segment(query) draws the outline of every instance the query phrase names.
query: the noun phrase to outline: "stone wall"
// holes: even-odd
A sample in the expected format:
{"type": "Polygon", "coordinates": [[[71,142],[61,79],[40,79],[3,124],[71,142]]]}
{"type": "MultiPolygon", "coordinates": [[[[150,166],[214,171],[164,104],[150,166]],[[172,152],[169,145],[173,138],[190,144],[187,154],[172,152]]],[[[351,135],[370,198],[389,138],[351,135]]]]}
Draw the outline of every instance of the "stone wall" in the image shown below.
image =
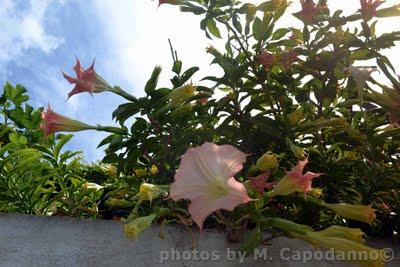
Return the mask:
{"type": "MultiPolygon", "coordinates": [[[[305,253],[304,261],[314,250],[304,242],[283,237],[272,240],[272,245],[262,248],[242,261],[241,254],[235,253],[240,245],[228,243],[225,239],[225,235],[217,231],[208,230],[201,234],[196,232],[197,246],[195,250],[191,250],[192,244],[192,236],[185,228],[169,226],[165,230],[165,239],[160,239],[159,234],[160,228],[155,226],[147,230],[136,240],[129,240],[124,236],[122,224],[114,221],[94,221],[63,217],[47,217],[12,214],[0,214],[0,266],[142,266],[270,266],[322,266],[354,266],[344,262],[320,261],[314,260],[304,263],[300,260],[296,260],[298,253],[305,253]],[[294,257],[295,260],[287,260],[294,257]]],[[[381,248],[390,247],[395,248],[397,256],[400,256],[399,245],[388,241],[374,242],[373,246],[381,248]]],[[[400,266],[399,258],[391,262],[387,266],[400,266]]]]}

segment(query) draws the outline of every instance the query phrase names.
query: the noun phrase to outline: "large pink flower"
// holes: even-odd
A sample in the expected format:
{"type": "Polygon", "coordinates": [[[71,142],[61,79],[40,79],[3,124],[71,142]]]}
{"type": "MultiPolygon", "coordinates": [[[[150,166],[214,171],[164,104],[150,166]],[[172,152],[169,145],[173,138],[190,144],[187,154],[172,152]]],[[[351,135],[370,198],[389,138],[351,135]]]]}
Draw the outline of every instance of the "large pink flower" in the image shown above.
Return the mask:
{"type": "Polygon", "coordinates": [[[292,171],[288,172],[286,176],[278,182],[276,186],[272,192],[271,196],[284,195],[288,195],[295,192],[303,192],[305,194],[312,190],[312,179],[320,176],[325,173],[319,173],[307,172],[303,175],[303,170],[308,163],[308,159],[302,160],[304,161],[299,161],[292,171]]]}
{"type": "Polygon", "coordinates": [[[93,128],[91,126],[83,123],[79,121],[68,118],[57,113],[52,110],[49,103],[47,111],[43,111],[41,115],[42,117],[42,122],[40,126],[46,136],[53,133],[63,131],[73,132],[85,130],[93,128]]]}
{"type": "Polygon", "coordinates": [[[363,19],[367,21],[376,16],[377,9],[380,5],[384,3],[386,1],[380,0],[360,0],[361,6],[361,12],[363,19]]]}
{"type": "Polygon", "coordinates": [[[110,89],[110,85],[101,77],[96,73],[94,69],[94,65],[95,61],[93,61],[92,65],[86,70],[83,69],[80,62],[78,58],[76,58],[76,64],[73,68],[76,74],[76,78],[69,76],[63,72],[62,73],[64,78],[70,83],[76,85],[68,94],[68,99],[73,95],[84,92],[88,92],[91,94],[95,93],[99,93],[110,89]]]}
{"type": "Polygon", "coordinates": [[[248,195],[245,186],[241,183],[235,180],[234,175],[242,169],[247,155],[230,145],[223,145],[219,146],[212,143],[204,143],[201,147],[189,148],[182,157],[180,165],[175,177],[175,182],[171,185],[170,196],[173,200],[188,199],[192,201],[189,207],[189,211],[195,223],[202,229],[204,220],[213,212],[220,209],[224,209],[230,211],[240,204],[245,203],[251,200],[248,195]]]}

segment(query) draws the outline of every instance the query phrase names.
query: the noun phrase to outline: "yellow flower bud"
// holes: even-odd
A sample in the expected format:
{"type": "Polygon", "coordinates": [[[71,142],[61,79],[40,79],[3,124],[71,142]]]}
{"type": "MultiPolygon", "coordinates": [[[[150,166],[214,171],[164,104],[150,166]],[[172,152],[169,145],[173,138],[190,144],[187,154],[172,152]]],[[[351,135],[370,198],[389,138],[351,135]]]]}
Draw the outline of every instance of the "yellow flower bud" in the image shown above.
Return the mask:
{"type": "Polygon", "coordinates": [[[370,224],[376,219],[375,209],[372,208],[371,205],[364,205],[342,204],[332,204],[324,203],[323,206],[330,209],[334,211],[339,215],[345,218],[351,219],[364,222],[370,224]]]}
{"type": "Polygon", "coordinates": [[[360,235],[362,232],[358,229],[354,230],[350,229],[343,231],[344,227],[337,227],[334,229],[330,228],[326,230],[318,232],[307,232],[305,240],[318,247],[321,247],[327,249],[333,249],[335,256],[343,256],[343,259],[353,262],[366,267],[370,266],[383,267],[384,265],[384,261],[382,257],[384,255],[381,250],[375,249],[367,246],[360,242],[360,235]]]}
{"type": "Polygon", "coordinates": [[[147,174],[147,169],[145,168],[139,168],[134,170],[134,174],[140,178],[146,176],[147,174]]]}
{"type": "Polygon", "coordinates": [[[158,173],[158,169],[156,165],[152,165],[149,171],[150,173],[150,174],[154,175],[158,173]]]}
{"type": "Polygon", "coordinates": [[[100,167],[104,172],[108,174],[108,175],[113,177],[117,175],[117,169],[114,165],[108,164],[101,164],[100,167]]]}
{"type": "Polygon", "coordinates": [[[288,115],[288,118],[287,116],[290,125],[294,125],[298,123],[304,116],[304,114],[302,108],[299,108],[288,115]]]}
{"type": "Polygon", "coordinates": [[[130,222],[125,225],[124,228],[125,235],[129,238],[137,238],[140,234],[142,232],[146,229],[150,227],[153,221],[157,216],[156,214],[150,214],[150,215],[142,217],[137,218],[130,222]]]}
{"type": "Polygon", "coordinates": [[[169,97],[171,102],[170,101],[170,106],[172,107],[176,107],[182,104],[192,97],[196,91],[196,87],[191,84],[189,84],[175,89],[170,93],[169,97]]]}
{"type": "Polygon", "coordinates": [[[106,205],[112,208],[128,208],[133,207],[133,203],[124,199],[120,199],[110,198],[106,200],[106,205]]]}
{"type": "Polygon", "coordinates": [[[343,155],[343,159],[351,161],[356,161],[360,159],[359,154],[355,151],[344,151],[343,155]]]}
{"type": "Polygon", "coordinates": [[[160,186],[148,183],[142,183],[140,187],[138,195],[141,202],[142,201],[150,201],[150,202],[154,199],[166,194],[166,191],[160,187],[160,186]]]}
{"type": "Polygon", "coordinates": [[[314,197],[317,198],[321,198],[323,195],[323,190],[320,188],[312,188],[312,189],[309,194],[314,197]]]}
{"type": "Polygon", "coordinates": [[[85,190],[92,191],[98,191],[104,188],[103,186],[99,185],[96,183],[85,182],[83,185],[83,187],[85,190]]]}
{"type": "Polygon", "coordinates": [[[279,167],[278,156],[269,151],[266,153],[257,160],[256,167],[260,170],[264,171],[278,168],[279,167]]]}
{"type": "Polygon", "coordinates": [[[108,172],[109,175],[113,177],[115,177],[117,174],[117,168],[115,166],[111,165],[109,165],[108,172]]]}

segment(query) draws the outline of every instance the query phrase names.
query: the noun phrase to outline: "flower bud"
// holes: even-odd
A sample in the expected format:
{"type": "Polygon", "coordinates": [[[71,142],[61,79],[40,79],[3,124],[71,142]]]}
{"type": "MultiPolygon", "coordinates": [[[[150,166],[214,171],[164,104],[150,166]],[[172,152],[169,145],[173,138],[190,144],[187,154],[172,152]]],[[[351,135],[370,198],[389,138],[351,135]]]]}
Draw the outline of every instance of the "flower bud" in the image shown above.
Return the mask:
{"type": "Polygon", "coordinates": [[[145,177],[147,174],[147,169],[145,168],[137,168],[139,169],[135,169],[134,172],[135,175],[140,178],[143,177],[145,177]]]}
{"type": "Polygon", "coordinates": [[[304,114],[302,108],[299,108],[288,115],[288,118],[287,116],[290,125],[294,125],[298,123],[302,118],[303,120],[304,114]]]}
{"type": "Polygon", "coordinates": [[[106,205],[112,208],[129,208],[133,207],[133,203],[124,199],[109,198],[106,202],[106,205]]]}
{"type": "Polygon", "coordinates": [[[139,190],[138,196],[141,202],[142,201],[149,201],[151,202],[152,200],[157,198],[163,195],[166,195],[167,193],[165,190],[160,187],[160,186],[148,183],[142,183],[139,190]]]}
{"type": "Polygon", "coordinates": [[[103,186],[99,185],[96,183],[85,182],[83,185],[83,188],[86,190],[91,191],[95,191],[95,192],[100,190],[104,188],[103,186]]]}
{"type": "Polygon", "coordinates": [[[158,173],[158,169],[156,165],[152,165],[149,170],[149,171],[151,175],[156,175],[158,173]]]}
{"type": "Polygon", "coordinates": [[[324,203],[323,206],[330,209],[334,211],[339,215],[345,218],[351,219],[364,222],[370,224],[376,219],[375,209],[372,208],[371,205],[364,205],[342,204],[332,204],[324,203]]]}
{"type": "Polygon", "coordinates": [[[153,220],[158,216],[154,213],[147,216],[137,218],[130,222],[125,225],[124,228],[125,235],[129,238],[133,238],[133,239],[137,238],[140,234],[142,232],[151,226],[153,220]]]}
{"type": "Polygon", "coordinates": [[[312,188],[312,190],[308,193],[312,196],[316,198],[321,198],[323,195],[323,190],[320,188],[312,188]]]}
{"type": "Polygon", "coordinates": [[[183,104],[184,103],[192,97],[196,91],[196,87],[190,84],[174,89],[172,92],[171,91],[169,96],[170,100],[170,107],[174,107],[173,108],[183,104]]]}
{"type": "Polygon", "coordinates": [[[42,117],[42,122],[40,126],[46,136],[54,133],[63,131],[70,132],[82,131],[84,130],[93,129],[93,126],[88,125],[79,121],[68,118],[57,113],[52,110],[49,103],[47,111],[43,111],[41,115],[42,117]]]}
{"type": "Polygon", "coordinates": [[[265,171],[278,168],[279,167],[278,156],[269,151],[266,153],[257,160],[256,167],[260,170],[265,171]]]}

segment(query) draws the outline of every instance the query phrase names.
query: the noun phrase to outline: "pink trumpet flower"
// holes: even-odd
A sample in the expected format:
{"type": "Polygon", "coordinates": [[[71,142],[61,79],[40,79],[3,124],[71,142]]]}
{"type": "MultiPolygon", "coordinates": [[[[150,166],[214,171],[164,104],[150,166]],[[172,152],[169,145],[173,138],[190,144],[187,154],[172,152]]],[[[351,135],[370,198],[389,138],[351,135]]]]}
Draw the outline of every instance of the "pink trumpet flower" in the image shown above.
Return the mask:
{"type": "Polygon", "coordinates": [[[80,60],[76,57],[76,64],[73,68],[76,74],[76,78],[69,76],[63,72],[62,73],[64,78],[70,83],[76,85],[68,94],[68,99],[73,95],[84,92],[87,92],[91,94],[98,93],[109,90],[111,88],[109,84],[100,76],[95,72],[94,67],[95,59],[92,64],[88,69],[84,70],[81,65],[80,60]]]}
{"type": "Polygon", "coordinates": [[[364,20],[368,21],[374,17],[375,15],[376,17],[377,9],[378,7],[386,1],[380,0],[360,0],[361,8],[361,13],[364,20]]]}
{"type": "Polygon", "coordinates": [[[292,171],[288,172],[286,176],[278,182],[276,186],[272,192],[271,196],[283,195],[287,195],[291,194],[295,192],[304,192],[306,194],[312,190],[312,179],[320,176],[325,173],[317,173],[307,172],[303,175],[303,170],[308,163],[308,159],[302,160],[304,161],[299,161],[292,171]]]}
{"type": "Polygon", "coordinates": [[[245,186],[241,183],[235,180],[234,175],[239,172],[242,168],[247,155],[230,145],[218,145],[211,143],[205,143],[202,146],[188,149],[181,159],[180,165],[175,176],[175,182],[171,185],[170,196],[173,200],[188,199],[192,201],[189,207],[189,211],[195,223],[202,229],[204,220],[213,212],[222,209],[231,211],[237,206],[248,202],[251,200],[248,195],[245,186]]]}
{"type": "Polygon", "coordinates": [[[301,17],[303,21],[307,24],[311,24],[315,23],[317,16],[320,11],[320,10],[313,0],[301,0],[301,3],[302,9],[300,12],[301,17]]]}
{"type": "Polygon", "coordinates": [[[257,62],[262,65],[263,65],[266,70],[270,69],[274,63],[275,59],[275,58],[272,54],[265,51],[262,51],[258,57],[257,58],[257,62]]]}
{"type": "Polygon", "coordinates": [[[270,175],[270,171],[269,170],[255,177],[249,177],[249,179],[250,183],[255,190],[256,191],[261,194],[263,194],[265,189],[272,189],[276,183],[272,182],[273,183],[266,183],[270,175]]]}
{"type": "Polygon", "coordinates": [[[83,123],[79,121],[68,118],[57,113],[52,110],[49,103],[47,110],[42,112],[41,117],[42,115],[42,122],[40,126],[46,136],[56,132],[64,131],[71,132],[80,131],[90,129],[94,127],[83,123]]]}

